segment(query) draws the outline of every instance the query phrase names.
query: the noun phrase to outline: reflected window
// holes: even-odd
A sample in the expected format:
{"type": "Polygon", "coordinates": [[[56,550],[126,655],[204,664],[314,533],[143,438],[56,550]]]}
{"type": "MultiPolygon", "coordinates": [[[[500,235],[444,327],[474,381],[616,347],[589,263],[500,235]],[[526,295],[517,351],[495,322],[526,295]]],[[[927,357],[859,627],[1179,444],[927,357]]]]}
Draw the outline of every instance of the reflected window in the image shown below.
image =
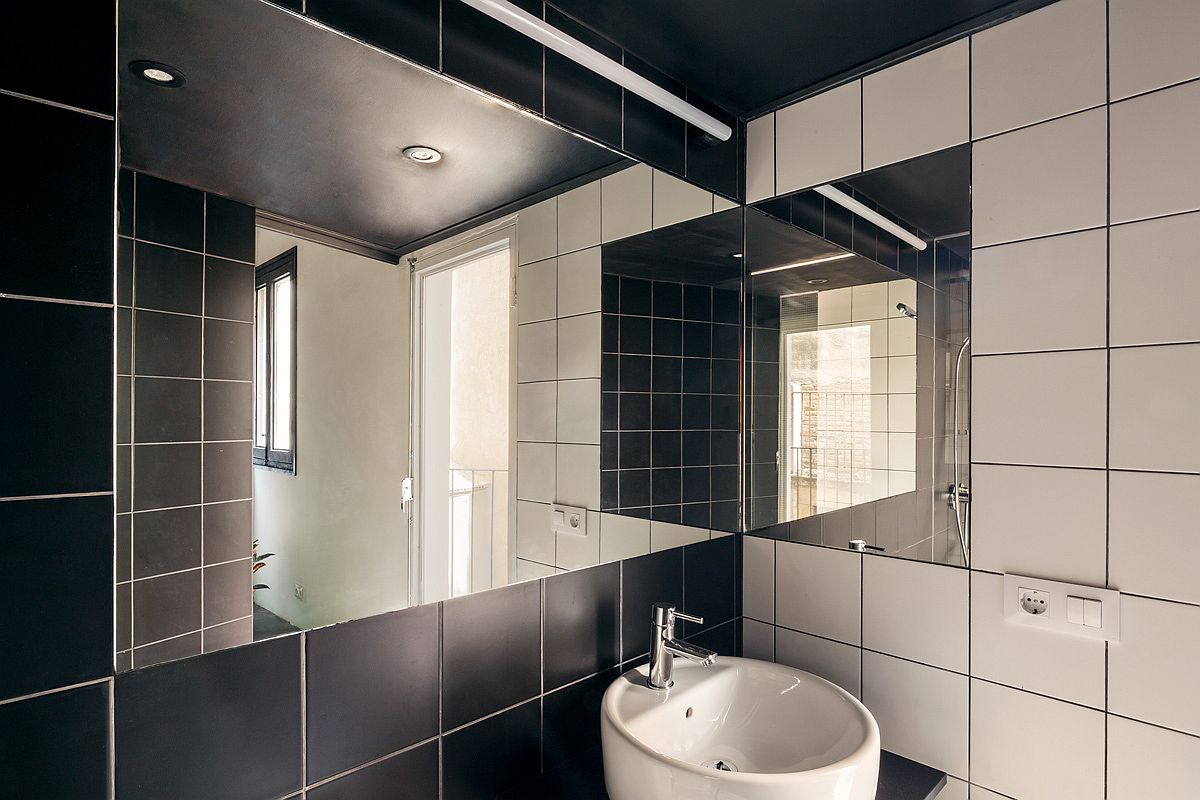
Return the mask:
{"type": "Polygon", "coordinates": [[[253,461],[255,465],[295,472],[296,332],[296,249],[294,248],[256,268],[255,290],[255,381],[253,461]]]}

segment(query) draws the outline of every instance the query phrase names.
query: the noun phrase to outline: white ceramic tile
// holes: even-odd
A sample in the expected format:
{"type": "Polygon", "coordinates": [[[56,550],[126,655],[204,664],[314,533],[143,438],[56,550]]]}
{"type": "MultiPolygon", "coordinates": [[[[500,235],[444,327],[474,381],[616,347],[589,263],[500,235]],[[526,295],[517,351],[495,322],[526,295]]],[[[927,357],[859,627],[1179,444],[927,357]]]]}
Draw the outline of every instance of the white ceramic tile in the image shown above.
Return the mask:
{"type": "Polygon", "coordinates": [[[916,320],[905,317],[888,319],[888,343],[887,352],[889,356],[895,356],[916,355],[916,339],[917,333],[916,320]]]}
{"type": "Polygon", "coordinates": [[[887,317],[902,317],[903,313],[897,308],[898,303],[903,303],[912,309],[920,311],[917,306],[917,285],[915,281],[910,279],[889,281],[888,288],[887,317]]]}
{"type": "Polygon", "coordinates": [[[745,536],[743,540],[743,612],[745,616],[765,622],[774,622],[775,584],[775,540],[752,536],[745,536]]]}
{"type": "Polygon", "coordinates": [[[886,396],[888,401],[888,417],[887,430],[893,433],[905,432],[910,433],[916,433],[916,394],[890,394],[886,396]]]}
{"type": "Polygon", "coordinates": [[[555,566],[560,569],[572,570],[584,568],[600,563],[600,544],[601,538],[600,511],[587,511],[587,536],[582,536],[560,532],[556,534],[556,553],[555,566]]]}
{"type": "Polygon", "coordinates": [[[551,258],[557,254],[558,232],[557,198],[551,198],[520,211],[518,215],[518,263],[524,264],[551,258]]]}
{"type": "Polygon", "coordinates": [[[776,112],[776,192],[785,194],[859,172],[862,168],[861,149],[861,81],[855,81],[794,104],[776,112]]]}
{"type": "Polygon", "coordinates": [[[712,193],[661,171],[653,170],[653,228],[658,229],[712,213],[713,203],[712,193]]]}
{"type": "Polygon", "coordinates": [[[972,460],[997,463],[1101,467],[1105,465],[1105,440],[1107,376],[1105,351],[1097,350],[975,357],[971,359],[972,403],[972,460]]]}
{"type": "Polygon", "coordinates": [[[1109,48],[1111,97],[1116,99],[1200,77],[1200,50],[1195,46],[1200,37],[1200,5],[1193,0],[1109,0],[1110,25],[1109,48]]]}
{"type": "Polygon", "coordinates": [[[851,644],[860,644],[860,622],[861,600],[860,592],[861,556],[853,552],[778,541],[776,551],[776,624],[851,644]]]}
{"type": "Polygon", "coordinates": [[[1200,208],[1200,82],[1193,82],[1119,102],[1111,106],[1111,220],[1116,223],[1200,208]]]}
{"type": "Polygon", "coordinates": [[[1107,150],[1106,113],[1104,109],[1096,109],[1008,133],[975,143],[972,149],[972,228],[975,246],[981,246],[1102,226],[1107,218],[1107,150]]]}
{"type": "Polygon", "coordinates": [[[517,382],[547,381],[556,379],[557,323],[552,320],[518,326],[517,339],[517,382]]]}
{"type": "Polygon", "coordinates": [[[972,784],[970,788],[969,796],[970,800],[1013,800],[1013,799],[972,784]]]}
{"type": "Polygon", "coordinates": [[[968,574],[966,570],[915,561],[875,556],[863,559],[863,592],[862,637],[863,647],[955,671],[966,672],[968,661],[968,574]]]}
{"type": "Polygon", "coordinates": [[[1200,763],[1200,739],[1114,716],[1108,716],[1108,767],[1107,800],[1146,800],[1150,798],[1182,798],[1195,797],[1200,786],[1197,770],[1200,763]]]}
{"type": "Polygon", "coordinates": [[[1122,595],[1121,640],[1109,645],[1109,712],[1200,736],[1200,683],[1196,679],[1200,667],[1200,607],[1122,595]]]}
{"type": "Polygon", "coordinates": [[[557,260],[553,258],[520,266],[518,270],[517,283],[517,315],[519,323],[527,323],[556,318],[556,287],[558,267],[557,260]]]}
{"type": "Polygon", "coordinates": [[[551,527],[550,514],[550,505],[522,500],[517,500],[517,557],[553,566],[555,559],[555,535],[551,527]]]}
{"type": "Polygon", "coordinates": [[[557,441],[565,443],[599,444],[600,394],[600,381],[596,379],[558,381],[557,402],[557,441]]]}
{"type": "Polygon", "coordinates": [[[1021,800],[1096,800],[1104,795],[1104,713],[973,679],[971,687],[971,777],[973,782],[1021,800]]]}
{"type": "Polygon", "coordinates": [[[601,244],[601,181],[594,181],[558,196],[558,254],[564,254],[601,244]]]}
{"type": "Polygon", "coordinates": [[[1110,465],[1114,468],[1193,472],[1200,472],[1200,416],[1197,412],[1197,399],[1200,395],[1200,344],[1115,349],[1111,353],[1110,465]]]}
{"type": "Polygon", "coordinates": [[[601,313],[591,313],[573,317],[562,319],[557,322],[558,348],[558,379],[591,378],[600,378],[601,344],[600,339],[601,313]]]}
{"type": "Polygon", "coordinates": [[[971,299],[972,353],[978,354],[1104,347],[1106,340],[1107,311],[1106,276],[1107,264],[1106,231],[1099,229],[973,250],[971,269],[971,299]]]}
{"type": "Polygon", "coordinates": [[[855,696],[861,698],[860,648],[783,628],[776,628],[775,661],[811,673],[836,684],[855,696]]]}
{"type": "Polygon", "coordinates": [[[519,558],[518,557],[516,571],[516,582],[521,582],[538,579],[556,574],[556,571],[554,567],[519,558]]]}
{"type": "MultiPolygon", "coordinates": [[[[888,417],[890,396],[886,394],[873,394],[870,398],[871,420],[871,432],[886,432],[889,426],[888,417]]],[[[895,395],[895,397],[905,397],[908,395],[895,395]]]]}
{"type": "Polygon", "coordinates": [[[710,536],[710,530],[671,523],[656,521],[651,521],[650,526],[650,541],[651,553],[708,540],[710,536]]]}
{"type": "Polygon", "coordinates": [[[851,319],[855,322],[884,319],[890,316],[888,298],[889,282],[879,282],[851,287],[852,305],[851,319]]]}
{"type": "Polygon", "coordinates": [[[870,358],[870,386],[872,394],[886,394],[888,391],[888,375],[889,359],[885,357],[870,358]]]}
{"type": "MultiPolygon", "coordinates": [[[[914,471],[916,467],[916,442],[914,433],[888,433],[888,453],[887,468],[891,471],[914,471]]],[[[889,488],[893,494],[897,493],[892,486],[889,478],[889,488]]],[[[898,395],[891,395],[888,397],[895,397],[898,395]]]]}
{"type": "Polygon", "coordinates": [[[557,449],[557,466],[556,501],[563,504],[594,509],[599,509],[600,446],[586,445],[558,444],[557,449]]]}
{"type": "Polygon", "coordinates": [[[950,147],[967,141],[969,136],[970,78],[968,39],[961,40],[904,61],[868,76],[863,81],[863,169],[870,169],[950,147]]]}
{"type": "Polygon", "coordinates": [[[972,135],[977,138],[1067,114],[1104,103],[1106,98],[1106,12],[1104,0],[1063,0],[976,34],[972,38],[972,135]]]}
{"type": "Polygon", "coordinates": [[[878,497],[902,494],[915,490],[916,486],[915,472],[911,470],[888,469],[887,473],[888,487],[886,495],[882,494],[878,497]]]}
{"type": "Polygon", "coordinates": [[[1111,471],[1109,475],[1109,586],[1127,592],[1200,604],[1200,475],[1111,471]]]}
{"type": "Polygon", "coordinates": [[[739,207],[739,203],[714,193],[713,198],[713,212],[715,213],[739,207]]]}
{"type": "Polygon", "coordinates": [[[1100,470],[1091,470],[974,464],[971,468],[972,498],[971,506],[972,567],[996,572],[1032,575],[1055,580],[1098,586],[1104,585],[1106,558],[1106,473],[1100,470]]]}
{"type": "Polygon", "coordinates": [[[751,203],[772,197],[776,194],[775,189],[775,115],[772,113],[751,121],[747,124],[746,155],[746,202],[751,203]]]}
{"type": "Polygon", "coordinates": [[[948,777],[946,786],[936,796],[933,800],[968,800],[968,794],[969,786],[965,781],[952,777],[948,777]]]}
{"type": "Polygon", "coordinates": [[[966,676],[864,650],[862,664],[862,699],[879,724],[882,748],[964,779],[967,775],[968,755],[968,680],[966,676]]]}
{"type": "Polygon", "coordinates": [[[517,442],[517,495],[519,499],[550,503],[555,501],[555,489],[556,457],[554,444],[517,442]]]}
{"type": "Polygon", "coordinates": [[[517,439],[521,441],[552,442],[556,440],[555,412],[557,391],[555,381],[519,384],[517,388],[517,439]]]}
{"type": "Polygon", "coordinates": [[[652,168],[644,164],[638,164],[601,179],[602,203],[602,241],[608,242],[649,231],[652,226],[652,168]]]}
{"type": "Polygon", "coordinates": [[[975,677],[1103,710],[1105,701],[1105,645],[1103,641],[1045,631],[1035,627],[1007,622],[1004,604],[1003,576],[977,572],[972,572],[971,607],[971,673],[975,677]]]}
{"type": "Polygon", "coordinates": [[[751,658],[770,662],[774,661],[774,626],[751,619],[742,619],[742,629],[743,657],[751,658]]]}
{"type": "Polygon", "coordinates": [[[852,292],[850,287],[834,289],[821,292],[818,296],[817,321],[819,326],[828,325],[838,325],[851,322],[852,292]]]}
{"type": "Polygon", "coordinates": [[[893,394],[902,393],[914,393],[916,389],[916,360],[915,356],[888,357],[888,392],[893,394]]]}
{"type": "Polygon", "coordinates": [[[1146,344],[1200,341],[1200,269],[1196,269],[1195,245],[1200,239],[1200,212],[1114,226],[1110,231],[1111,341],[1113,345],[1146,344]]]}
{"type": "Polygon", "coordinates": [[[600,526],[600,557],[603,562],[618,560],[648,554],[650,550],[650,524],[648,520],[602,512],[600,526]]]}
{"type": "Polygon", "coordinates": [[[557,316],[564,317],[601,311],[601,247],[594,247],[558,257],[557,296],[557,316]]]}

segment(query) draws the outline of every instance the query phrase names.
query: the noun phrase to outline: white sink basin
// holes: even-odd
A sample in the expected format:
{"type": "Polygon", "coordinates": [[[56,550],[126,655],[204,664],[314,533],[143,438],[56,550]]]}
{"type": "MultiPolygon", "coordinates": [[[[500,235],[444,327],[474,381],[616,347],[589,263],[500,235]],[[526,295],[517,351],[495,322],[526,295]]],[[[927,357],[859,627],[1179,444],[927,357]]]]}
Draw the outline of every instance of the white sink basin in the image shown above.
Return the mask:
{"type": "Polygon", "coordinates": [[[647,666],[623,673],[605,692],[601,717],[604,773],[611,800],[874,800],[881,754],[878,727],[870,712],[848,692],[818,677],[786,666],[748,659],[720,657],[714,666],[705,668],[676,657],[673,687],[657,692],[646,685],[647,666]]]}

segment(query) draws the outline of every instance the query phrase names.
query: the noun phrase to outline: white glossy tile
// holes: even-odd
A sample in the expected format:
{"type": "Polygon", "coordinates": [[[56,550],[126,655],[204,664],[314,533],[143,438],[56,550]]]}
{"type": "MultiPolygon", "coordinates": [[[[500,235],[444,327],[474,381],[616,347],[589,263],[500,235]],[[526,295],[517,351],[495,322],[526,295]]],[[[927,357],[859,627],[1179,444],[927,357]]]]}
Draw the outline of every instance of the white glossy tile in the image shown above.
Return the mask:
{"type": "Polygon", "coordinates": [[[972,784],[970,788],[969,796],[970,800],[1013,800],[1013,799],[972,784]]]}
{"type": "Polygon", "coordinates": [[[822,291],[818,296],[817,321],[819,326],[844,324],[851,322],[852,302],[852,292],[850,287],[822,291]]]}
{"type": "Polygon", "coordinates": [[[776,624],[854,645],[861,642],[860,608],[861,555],[853,552],[778,541],[776,551],[776,624]]]}
{"type": "Polygon", "coordinates": [[[1106,561],[1106,473],[1101,470],[1091,470],[974,464],[971,468],[972,496],[971,508],[972,566],[984,570],[1039,576],[1049,579],[1099,586],[1104,585],[1106,561]]]}
{"type": "Polygon", "coordinates": [[[885,357],[870,358],[870,386],[872,394],[886,394],[888,391],[888,365],[889,359],[885,357]]]}
{"type": "Polygon", "coordinates": [[[1195,679],[1200,669],[1200,607],[1127,595],[1122,595],[1121,640],[1109,645],[1109,712],[1200,736],[1200,683],[1195,679]]]}
{"type": "Polygon", "coordinates": [[[601,320],[601,313],[592,313],[558,320],[557,376],[559,379],[600,378],[601,344],[600,338],[601,320]]]}
{"type": "Polygon", "coordinates": [[[969,588],[967,571],[941,565],[877,556],[863,558],[863,579],[862,642],[864,647],[915,661],[965,673],[968,665],[969,588]]]}
{"type": "Polygon", "coordinates": [[[516,571],[516,582],[521,582],[543,578],[557,573],[555,568],[551,566],[519,558],[518,557],[516,571]]]}
{"type": "Polygon", "coordinates": [[[1111,341],[1113,345],[1147,344],[1200,341],[1200,269],[1196,269],[1194,254],[1195,243],[1200,240],[1200,212],[1116,226],[1110,229],[1111,341]]]}
{"type": "Polygon", "coordinates": [[[712,213],[713,203],[712,193],[659,170],[653,170],[653,228],[658,229],[712,213]]]}
{"type": "Polygon", "coordinates": [[[1103,710],[1105,701],[1105,645],[1103,641],[1039,630],[1035,627],[1007,622],[1004,603],[1003,576],[974,571],[972,575],[971,606],[971,673],[975,677],[1103,710]]]}
{"type": "Polygon", "coordinates": [[[557,315],[557,276],[558,268],[557,259],[553,258],[519,266],[517,278],[517,311],[518,323],[526,323],[554,319],[557,315]]]}
{"type": "Polygon", "coordinates": [[[519,211],[518,217],[518,263],[525,264],[554,257],[558,251],[558,227],[557,198],[551,198],[519,211]]]}
{"type": "Polygon", "coordinates": [[[600,394],[600,381],[596,379],[558,381],[557,402],[557,441],[562,443],[599,444],[600,394]]]}
{"type": "Polygon", "coordinates": [[[952,777],[948,777],[946,786],[936,796],[933,800],[968,800],[969,785],[965,781],[952,777]]]}
{"type": "Polygon", "coordinates": [[[864,650],[862,664],[862,700],[875,717],[879,726],[882,748],[961,778],[967,777],[968,761],[968,680],[966,676],[864,650]]]}
{"type": "Polygon", "coordinates": [[[557,390],[555,381],[519,384],[517,388],[517,437],[518,441],[551,442],[556,440],[555,414],[557,390]]]}
{"type": "Polygon", "coordinates": [[[981,246],[1103,226],[1107,217],[1107,116],[1104,109],[1095,109],[976,142],[972,149],[972,208],[974,245],[981,246]]]}
{"type": "Polygon", "coordinates": [[[710,531],[706,529],[658,521],[650,521],[650,542],[651,552],[656,552],[708,540],[710,536],[710,531]]]}
{"type": "Polygon", "coordinates": [[[517,495],[518,499],[550,503],[555,501],[556,460],[555,445],[548,443],[539,443],[517,442],[517,495]]]}
{"type": "Polygon", "coordinates": [[[917,305],[917,286],[916,281],[909,279],[890,281],[888,285],[888,293],[887,316],[897,318],[904,315],[897,307],[898,303],[903,303],[910,308],[921,312],[917,305]]]}
{"type": "Polygon", "coordinates": [[[556,379],[557,323],[551,320],[518,326],[517,337],[517,382],[547,381],[556,379]]]}
{"type": "Polygon", "coordinates": [[[973,250],[971,268],[971,297],[972,353],[979,354],[1103,347],[1106,343],[1107,307],[1106,281],[1107,261],[1106,231],[1099,229],[973,250]]]}
{"type": "Polygon", "coordinates": [[[556,553],[555,566],[560,569],[571,570],[584,568],[600,564],[600,544],[601,538],[600,511],[587,511],[587,536],[581,536],[563,532],[556,533],[556,553]]]}
{"type": "Polygon", "coordinates": [[[1105,465],[1105,439],[1107,383],[1106,352],[1098,350],[1008,355],[980,356],[971,359],[973,437],[971,455],[973,460],[996,463],[1100,467],[1105,465]]]}
{"type": "MultiPolygon", "coordinates": [[[[914,433],[888,433],[888,451],[887,468],[891,471],[911,472],[916,470],[916,442],[914,433]]],[[[893,488],[889,477],[889,489],[893,488]]],[[[889,395],[889,399],[893,397],[898,397],[898,395],[889,395]]],[[[892,494],[898,493],[893,490],[892,494]]]]}
{"type": "Polygon", "coordinates": [[[558,257],[557,294],[557,317],[567,317],[601,310],[601,247],[594,247],[558,257]]]}
{"type": "Polygon", "coordinates": [[[1106,98],[1106,12],[1104,0],[1063,0],[975,34],[972,38],[972,136],[978,138],[1067,114],[1104,103],[1106,98]]]}
{"type": "MultiPolygon", "coordinates": [[[[888,417],[889,395],[885,394],[874,394],[870,396],[871,432],[885,432],[889,429],[888,417]]],[[[899,397],[904,395],[896,395],[899,397]]]]}
{"type": "Polygon", "coordinates": [[[775,196],[775,115],[772,113],[751,121],[747,124],[746,155],[746,203],[752,203],[775,196]]]}
{"type": "Polygon", "coordinates": [[[861,149],[862,116],[861,111],[861,81],[855,81],[794,104],[776,112],[776,192],[785,194],[859,172],[862,168],[861,149]]]}
{"type": "Polygon", "coordinates": [[[888,319],[888,339],[887,352],[889,356],[915,356],[917,331],[916,320],[905,317],[888,319]]]}
{"type": "Polygon", "coordinates": [[[722,196],[714,193],[713,198],[713,212],[717,213],[739,207],[739,203],[722,196]]]}
{"type": "Polygon", "coordinates": [[[1190,736],[1114,716],[1108,716],[1108,731],[1107,800],[1146,800],[1150,798],[1186,798],[1195,796],[1200,785],[1196,768],[1200,761],[1200,738],[1190,736]]]}
{"type": "Polygon", "coordinates": [[[751,619],[742,619],[742,630],[743,657],[750,658],[771,662],[775,660],[774,653],[774,626],[751,619]]]}
{"type": "Polygon", "coordinates": [[[555,561],[555,535],[552,529],[550,519],[550,505],[522,500],[517,500],[517,557],[547,565],[553,565],[555,561]]]}
{"type": "Polygon", "coordinates": [[[743,540],[743,612],[745,616],[765,622],[774,622],[775,588],[775,540],[752,536],[745,536],[743,540]]]}
{"type": "Polygon", "coordinates": [[[851,287],[852,306],[851,319],[855,322],[884,319],[890,316],[888,298],[889,282],[879,282],[870,284],[859,285],[851,287]]]}
{"type": "Polygon", "coordinates": [[[599,180],[593,182],[569,191],[558,196],[558,255],[601,244],[601,185],[599,180]]]}
{"type": "Polygon", "coordinates": [[[601,561],[605,562],[629,558],[650,553],[650,524],[649,520],[606,513],[601,513],[600,552],[601,561]]]}
{"type": "Polygon", "coordinates": [[[969,43],[966,38],[868,75],[863,81],[863,168],[867,170],[947,148],[967,141],[969,137],[970,84],[969,43]]]}
{"type": "Polygon", "coordinates": [[[973,782],[1021,800],[1098,800],[1104,793],[1105,721],[1101,712],[974,679],[971,684],[971,778],[973,782]],[[1037,746],[1030,746],[1032,738],[1037,746]]]}
{"type": "Polygon", "coordinates": [[[1111,220],[1116,223],[1200,208],[1200,82],[1193,82],[1119,102],[1111,105],[1111,220]]]}
{"type": "Polygon", "coordinates": [[[584,445],[560,444],[557,446],[556,487],[556,502],[568,505],[585,507],[591,509],[599,509],[600,446],[584,445]]]}
{"type": "Polygon", "coordinates": [[[1119,469],[1200,472],[1200,414],[1195,413],[1200,395],[1200,344],[1188,344],[1118,349],[1111,351],[1110,466],[1119,469]]]}
{"type": "Polygon", "coordinates": [[[1111,471],[1109,475],[1109,586],[1126,592],[1200,604],[1200,502],[1200,475],[1111,471]]]}
{"type": "Polygon", "coordinates": [[[649,231],[652,226],[652,168],[644,164],[637,164],[601,179],[602,204],[601,208],[602,240],[608,242],[649,231]]]}
{"type": "Polygon", "coordinates": [[[886,396],[888,401],[888,418],[887,430],[893,433],[916,433],[916,394],[890,394],[886,396]]]}
{"type": "Polygon", "coordinates": [[[861,681],[860,648],[783,628],[776,628],[775,661],[814,674],[835,684],[861,699],[861,681]]]}
{"type": "Polygon", "coordinates": [[[1195,46],[1200,37],[1200,5],[1192,0],[1109,0],[1110,31],[1109,36],[1110,85],[1112,98],[1116,99],[1200,77],[1200,50],[1195,46]]]}
{"type": "Polygon", "coordinates": [[[892,394],[903,393],[914,393],[916,389],[916,360],[915,356],[900,356],[888,358],[888,392],[892,394]]]}

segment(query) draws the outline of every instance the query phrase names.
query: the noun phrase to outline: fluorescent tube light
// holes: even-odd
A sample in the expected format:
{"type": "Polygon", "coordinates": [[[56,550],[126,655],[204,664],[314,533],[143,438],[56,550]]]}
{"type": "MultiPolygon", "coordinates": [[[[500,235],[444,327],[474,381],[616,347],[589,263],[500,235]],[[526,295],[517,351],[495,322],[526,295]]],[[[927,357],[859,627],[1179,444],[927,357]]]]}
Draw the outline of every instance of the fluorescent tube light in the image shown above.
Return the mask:
{"type": "Polygon", "coordinates": [[[838,255],[822,257],[758,270],[749,273],[753,276],[785,270],[803,267],[817,264],[831,262],[853,257],[856,254],[850,253],[843,253],[838,255]]]}
{"type": "Polygon", "coordinates": [[[677,116],[722,141],[728,141],[733,133],[731,127],[629,69],[522,9],[505,0],[461,0],[466,4],[491,17],[677,116]]]}
{"type": "Polygon", "coordinates": [[[919,250],[927,249],[927,243],[909,231],[892,222],[873,210],[833,186],[827,184],[815,187],[815,191],[832,201],[842,206],[854,214],[889,232],[919,250]]]}

